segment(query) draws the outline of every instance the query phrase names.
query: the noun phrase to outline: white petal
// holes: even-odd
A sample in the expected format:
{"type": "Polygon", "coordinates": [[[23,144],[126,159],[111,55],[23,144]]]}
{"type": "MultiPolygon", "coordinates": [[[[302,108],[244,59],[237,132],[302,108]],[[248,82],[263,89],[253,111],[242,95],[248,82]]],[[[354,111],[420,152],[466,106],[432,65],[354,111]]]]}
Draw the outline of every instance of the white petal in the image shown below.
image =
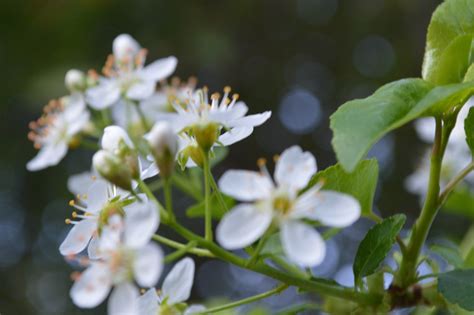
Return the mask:
{"type": "Polygon", "coordinates": [[[71,289],[70,294],[74,304],[82,308],[93,308],[99,305],[108,295],[112,285],[110,272],[106,265],[101,263],[93,264],[81,274],[80,278],[75,282],[71,289]]]}
{"type": "Polygon", "coordinates": [[[143,68],[139,76],[145,80],[155,81],[159,81],[166,78],[173,73],[176,67],[177,63],[177,58],[173,56],[168,57],[160,59],[155,61],[143,68]]]}
{"type": "Polygon", "coordinates": [[[229,170],[223,174],[219,181],[219,189],[226,194],[242,201],[253,201],[267,198],[271,193],[274,185],[268,177],[259,173],[253,171],[239,170],[229,170]]]}
{"type": "Polygon", "coordinates": [[[84,111],[77,115],[74,119],[74,121],[70,122],[69,123],[67,131],[67,137],[71,137],[83,130],[88,123],[90,119],[90,114],[88,111],[84,111]]]}
{"type": "Polygon", "coordinates": [[[219,138],[219,142],[221,142],[224,146],[228,146],[244,139],[251,135],[253,131],[253,127],[235,127],[221,135],[219,138]]]}
{"type": "Polygon", "coordinates": [[[87,212],[97,213],[101,210],[108,200],[108,184],[106,181],[97,179],[89,188],[87,192],[87,197],[84,201],[87,205],[87,212]]]}
{"type": "Polygon", "coordinates": [[[148,161],[150,160],[144,158],[140,158],[139,160],[140,166],[140,178],[143,180],[153,177],[160,173],[158,167],[154,161],[148,161]]]}
{"type": "Polygon", "coordinates": [[[194,261],[190,258],[184,258],[177,263],[172,269],[166,277],[163,283],[162,290],[164,298],[168,298],[168,302],[170,305],[186,301],[189,297],[191,292],[192,287],[194,278],[195,266],[194,261]]]}
{"type": "Polygon", "coordinates": [[[170,123],[174,130],[177,133],[181,131],[185,128],[190,126],[198,121],[199,119],[200,118],[195,115],[190,113],[176,114],[178,113],[160,113],[156,115],[155,119],[157,122],[160,121],[166,121],[170,123]]]}
{"type": "Polygon", "coordinates": [[[30,171],[37,171],[43,169],[47,167],[56,165],[63,159],[66,154],[68,150],[68,145],[64,142],[58,142],[60,143],[49,145],[43,146],[35,157],[27,163],[27,169],[30,171]]]}
{"type": "Polygon", "coordinates": [[[206,309],[206,307],[202,305],[196,304],[192,305],[190,305],[185,311],[184,315],[189,315],[204,312],[206,309]]]}
{"type": "Polygon", "coordinates": [[[249,127],[255,127],[260,125],[267,121],[271,116],[271,111],[267,111],[262,113],[250,115],[230,121],[226,124],[230,127],[242,127],[244,126],[249,127]]]}
{"type": "Polygon", "coordinates": [[[136,257],[133,264],[133,269],[135,278],[138,284],[143,287],[150,287],[154,286],[157,282],[162,272],[163,268],[163,253],[160,247],[154,243],[150,243],[139,249],[136,253],[136,257]]]}
{"type": "Polygon", "coordinates": [[[156,87],[156,85],[155,81],[141,81],[132,85],[127,91],[127,96],[129,99],[138,100],[142,100],[146,99],[151,96],[154,92],[156,87]]]}
{"type": "Polygon", "coordinates": [[[218,241],[224,248],[232,250],[235,249],[243,248],[251,244],[261,237],[272,221],[272,213],[270,209],[266,210],[257,208],[253,205],[249,204],[239,204],[223,217],[216,230],[216,237],[218,241]]]}
{"type": "Polygon", "coordinates": [[[316,192],[311,189],[299,197],[295,205],[295,212],[299,212],[303,214],[303,216],[311,219],[320,221],[324,225],[335,227],[345,227],[350,225],[356,221],[360,216],[361,210],[359,202],[355,198],[350,195],[334,191],[320,191],[316,192]]]}
{"type": "Polygon", "coordinates": [[[153,288],[148,290],[147,289],[146,293],[139,297],[138,300],[139,314],[142,315],[157,315],[159,309],[158,305],[158,301],[159,299],[155,289],[153,288]]]}
{"type": "Polygon", "coordinates": [[[104,133],[102,137],[101,144],[102,148],[113,153],[119,148],[119,142],[124,141],[127,146],[131,148],[135,148],[132,141],[125,130],[121,127],[117,126],[109,126],[104,129],[104,133]]]}
{"type": "Polygon", "coordinates": [[[152,236],[156,231],[159,225],[159,219],[158,210],[154,202],[150,201],[144,202],[136,202],[125,207],[126,216],[125,217],[125,228],[124,232],[125,242],[129,247],[138,248],[148,243],[152,236]]]}
{"type": "Polygon", "coordinates": [[[89,242],[94,233],[97,229],[97,221],[93,219],[84,219],[73,226],[63,242],[62,243],[59,248],[61,254],[65,256],[77,254],[84,250],[89,242]]]}
{"type": "Polygon", "coordinates": [[[115,81],[109,80],[102,80],[102,82],[97,86],[91,88],[86,91],[86,101],[90,104],[92,108],[99,110],[104,109],[112,105],[117,102],[120,98],[120,89],[118,85],[115,81]]]}
{"type": "Polygon", "coordinates": [[[130,61],[134,58],[141,48],[139,44],[133,37],[128,34],[120,34],[114,39],[112,47],[113,47],[113,51],[114,57],[118,59],[118,61],[122,62],[126,60],[130,61]]]}
{"type": "Polygon", "coordinates": [[[232,111],[232,118],[235,119],[243,117],[248,112],[248,108],[246,104],[242,101],[240,101],[236,103],[235,104],[232,108],[227,111],[232,111]]]}
{"type": "Polygon", "coordinates": [[[303,152],[299,146],[292,146],[284,151],[276,164],[274,176],[276,181],[279,185],[284,186],[296,191],[305,187],[311,178],[317,171],[316,161],[313,155],[309,152],[303,152]]]}
{"type": "Polygon", "coordinates": [[[304,223],[293,220],[289,220],[281,225],[281,239],[284,251],[288,258],[295,263],[305,267],[310,267],[318,265],[323,261],[325,254],[325,245],[324,241],[318,232],[312,227],[304,223]]]}
{"type": "Polygon", "coordinates": [[[87,193],[91,185],[95,182],[94,177],[95,176],[92,172],[86,171],[88,172],[84,172],[77,174],[73,175],[68,178],[67,185],[68,189],[72,194],[77,195],[83,195],[87,193]]]}
{"type": "Polygon", "coordinates": [[[124,226],[123,220],[120,215],[115,214],[108,218],[107,224],[103,228],[100,235],[98,248],[99,252],[114,251],[121,246],[121,236],[124,226]]]}
{"type": "Polygon", "coordinates": [[[87,249],[88,253],[88,257],[91,259],[97,259],[101,258],[99,247],[100,243],[100,240],[97,234],[94,234],[91,239],[91,240],[87,249]]]}
{"type": "Polygon", "coordinates": [[[109,299],[108,304],[108,315],[138,315],[138,302],[139,292],[136,286],[130,283],[126,282],[122,283],[115,287],[109,299]]]}
{"type": "Polygon", "coordinates": [[[115,124],[121,127],[126,129],[130,125],[132,125],[140,121],[140,118],[136,110],[131,103],[124,100],[119,100],[112,108],[112,117],[115,124]]]}

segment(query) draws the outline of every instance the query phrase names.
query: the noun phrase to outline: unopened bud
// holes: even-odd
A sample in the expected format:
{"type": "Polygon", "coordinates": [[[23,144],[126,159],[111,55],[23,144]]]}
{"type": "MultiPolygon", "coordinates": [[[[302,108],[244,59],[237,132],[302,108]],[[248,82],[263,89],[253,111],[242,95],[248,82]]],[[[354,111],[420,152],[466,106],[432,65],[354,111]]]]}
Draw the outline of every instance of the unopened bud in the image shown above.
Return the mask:
{"type": "Polygon", "coordinates": [[[165,178],[170,176],[172,172],[174,167],[175,159],[178,148],[178,141],[177,136],[170,124],[166,122],[157,122],[153,127],[150,132],[145,136],[151,149],[153,155],[160,171],[161,176],[165,177],[165,178]]]}
{"type": "Polygon", "coordinates": [[[191,158],[196,164],[198,166],[202,168],[203,167],[204,157],[203,152],[198,146],[194,145],[190,145],[180,151],[179,158],[178,156],[178,161],[182,168],[186,166],[188,159],[191,158]]]}
{"type": "Polygon", "coordinates": [[[100,150],[94,154],[93,159],[93,165],[100,175],[113,184],[123,189],[130,191],[132,190],[132,172],[130,168],[118,157],[112,153],[108,151],[104,150],[100,150]]]}
{"type": "Polygon", "coordinates": [[[81,71],[76,69],[71,69],[66,73],[65,80],[65,84],[68,89],[72,92],[83,91],[86,89],[86,78],[85,74],[81,71]]]}
{"type": "Polygon", "coordinates": [[[103,149],[111,152],[115,154],[119,154],[121,149],[126,148],[131,149],[135,148],[134,147],[133,143],[127,133],[124,129],[118,126],[109,126],[104,129],[104,133],[101,141],[101,145],[103,149]]]}
{"type": "Polygon", "coordinates": [[[197,142],[204,152],[208,152],[212,147],[217,140],[218,137],[219,127],[217,124],[209,122],[204,124],[198,124],[193,127],[193,131],[197,142]]]}
{"type": "Polygon", "coordinates": [[[127,60],[132,60],[139,51],[141,47],[135,39],[128,34],[121,34],[116,37],[113,42],[113,53],[115,57],[120,63],[127,60]]]}

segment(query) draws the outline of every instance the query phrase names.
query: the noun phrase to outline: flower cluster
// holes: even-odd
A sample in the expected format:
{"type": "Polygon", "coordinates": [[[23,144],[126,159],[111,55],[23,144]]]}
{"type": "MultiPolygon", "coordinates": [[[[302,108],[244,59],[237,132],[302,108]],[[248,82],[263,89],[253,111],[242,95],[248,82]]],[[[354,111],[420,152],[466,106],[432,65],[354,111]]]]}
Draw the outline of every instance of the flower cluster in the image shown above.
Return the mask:
{"type": "Polygon", "coordinates": [[[177,64],[176,57],[163,58],[145,66],[146,51],[129,35],[123,34],[114,39],[113,48],[100,77],[95,71],[84,72],[73,70],[67,72],[65,82],[71,94],[46,106],[42,117],[31,125],[29,137],[40,151],[26,167],[34,171],[58,164],[70,148],[93,147],[92,170],[71,177],[67,186],[77,197],[69,203],[74,209],[71,218],[66,220],[72,227],[58,250],[66,259],[86,269],[81,273],[74,273],[74,283],[70,292],[73,301],[78,307],[89,308],[96,307],[108,297],[108,314],[117,314],[191,314],[205,311],[204,305],[186,305],[193,282],[195,266],[191,258],[181,259],[165,278],[161,290],[155,290],[165,263],[190,253],[205,253],[209,257],[215,257],[211,249],[195,248],[199,242],[222,251],[253,247],[249,263],[255,263],[269,236],[278,235],[284,254],[295,268],[317,266],[325,257],[325,242],[315,227],[322,225],[341,228],[351,225],[361,214],[360,204],[352,195],[324,189],[323,182],[309,187],[310,180],[317,171],[316,161],[313,155],[297,146],[285,150],[277,160],[273,180],[263,160],[259,160],[260,172],[229,170],[215,183],[209,166],[215,146],[228,146],[250,136],[255,128],[268,120],[272,112],[247,115],[248,107],[226,86],[222,96],[218,93],[209,95],[207,87],[197,88],[194,77],[183,83],[174,77],[169,84],[165,79],[172,74],[177,64]],[[170,179],[185,172],[187,167],[199,167],[203,170],[206,236],[201,238],[178,223],[172,205],[170,179]],[[222,248],[213,242],[211,197],[224,201],[222,193],[243,202],[227,212],[217,226],[216,237],[222,248]],[[161,221],[190,241],[188,245],[169,240],[156,233],[161,221]],[[165,207],[161,204],[145,181],[158,175],[159,183],[164,185],[165,207]],[[153,240],[157,240],[178,250],[165,258],[164,251],[153,240]],[[140,288],[148,290],[141,297],[140,288]]]}

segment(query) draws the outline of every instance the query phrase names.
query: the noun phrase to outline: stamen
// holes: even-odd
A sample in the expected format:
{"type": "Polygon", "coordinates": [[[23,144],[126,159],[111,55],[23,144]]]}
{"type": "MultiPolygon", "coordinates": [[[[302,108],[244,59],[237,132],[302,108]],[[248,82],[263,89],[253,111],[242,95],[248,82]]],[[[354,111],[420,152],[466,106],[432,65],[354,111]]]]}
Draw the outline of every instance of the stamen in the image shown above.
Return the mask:
{"type": "Polygon", "coordinates": [[[81,276],[81,273],[77,271],[75,271],[71,273],[70,277],[72,281],[78,281],[81,276]]]}
{"type": "Polygon", "coordinates": [[[279,158],[280,160],[280,155],[277,154],[273,156],[273,159],[274,163],[278,162],[279,158]]]}
{"type": "Polygon", "coordinates": [[[265,167],[267,162],[267,160],[266,159],[262,157],[263,158],[259,158],[257,161],[257,165],[261,168],[261,167],[265,167]]]}

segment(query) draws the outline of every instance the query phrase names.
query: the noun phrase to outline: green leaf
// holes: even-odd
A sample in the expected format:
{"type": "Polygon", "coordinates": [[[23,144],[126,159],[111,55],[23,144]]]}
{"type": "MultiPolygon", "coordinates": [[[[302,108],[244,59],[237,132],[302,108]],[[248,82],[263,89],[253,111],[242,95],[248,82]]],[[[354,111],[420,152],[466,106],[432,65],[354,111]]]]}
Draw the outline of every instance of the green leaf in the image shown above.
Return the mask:
{"type": "Polygon", "coordinates": [[[467,82],[472,81],[474,80],[474,64],[471,64],[467,70],[464,77],[463,82],[467,82]]]}
{"type": "Polygon", "coordinates": [[[426,46],[423,63],[422,73],[422,77],[426,80],[437,85],[460,82],[466,70],[471,63],[471,42],[474,31],[474,1],[470,0],[449,0],[440,5],[433,14],[428,29],[426,46]]]}
{"type": "Polygon", "coordinates": [[[347,173],[340,164],[329,167],[313,176],[309,183],[308,188],[313,186],[318,183],[322,182],[324,184],[322,189],[327,190],[332,190],[349,194],[351,195],[359,201],[363,215],[369,215],[372,211],[372,206],[378,178],[378,162],[374,159],[365,160],[358,164],[356,168],[351,173],[347,173]]]}
{"type": "Polygon", "coordinates": [[[211,151],[210,164],[211,168],[212,168],[224,160],[227,156],[229,152],[229,150],[227,147],[221,146],[217,146],[211,151]]]}
{"type": "Polygon", "coordinates": [[[377,269],[391,249],[399,232],[405,223],[406,217],[402,214],[397,214],[382,221],[371,228],[361,242],[357,251],[353,267],[354,276],[356,284],[360,283],[361,279],[376,272],[377,269]]]}
{"type": "Polygon", "coordinates": [[[275,233],[270,236],[265,243],[263,248],[260,253],[261,256],[277,256],[282,255],[284,254],[282,245],[280,239],[280,235],[279,233],[275,233]]]}
{"type": "Polygon", "coordinates": [[[474,269],[467,269],[463,270],[455,270],[445,273],[441,274],[438,279],[438,290],[449,302],[460,305],[460,307],[470,311],[474,311],[474,269]]]}
{"type": "MultiPolygon", "coordinates": [[[[210,205],[212,213],[212,217],[217,220],[221,219],[226,212],[226,211],[221,205],[216,194],[215,193],[211,195],[210,201],[210,205]]],[[[205,213],[205,205],[204,200],[186,209],[186,215],[191,218],[199,217],[203,217],[205,213]]],[[[228,210],[231,209],[235,204],[235,200],[225,195],[222,195],[228,210]]]]}
{"type": "Polygon", "coordinates": [[[466,102],[474,92],[474,82],[465,82],[467,83],[452,84],[443,86],[439,86],[431,90],[416,106],[417,108],[421,109],[423,115],[434,115],[432,116],[440,115],[452,108],[459,105],[465,104],[466,102]]]}
{"type": "Polygon", "coordinates": [[[451,265],[455,267],[456,268],[461,268],[464,266],[464,262],[458,249],[454,247],[441,245],[433,245],[431,248],[432,251],[439,255],[451,265]]]}
{"type": "Polygon", "coordinates": [[[464,260],[464,267],[467,268],[474,268],[474,247],[472,247],[468,253],[465,259],[464,260]]]}
{"type": "Polygon", "coordinates": [[[469,188],[460,185],[452,192],[451,192],[445,204],[442,209],[445,212],[464,216],[474,220],[474,196],[469,188]]]}
{"type": "Polygon", "coordinates": [[[380,88],[372,95],[364,99],[358,99],[347,102],[338,108],[338,109],[331,117],[330,125],[334,135],[332,143],[338,159],[344,168],[348,171],[352,171],[360,160],[364,157],[372,145],[374,144],[388,132],[400,126],[417,117],[424,112],[425,108],[419,108],[415,105],[431,90],[432,85],[420,79],[414,79],[412,78],[399,80],[385,85],[380,88]]]}
{"type": "Polygon", "coordinates": [[[467,116],[464,122],[464,127],[466,135],[466,141],[471,151],[473,156],[474,156],[474,107],[471,107],[467,116]]]}

